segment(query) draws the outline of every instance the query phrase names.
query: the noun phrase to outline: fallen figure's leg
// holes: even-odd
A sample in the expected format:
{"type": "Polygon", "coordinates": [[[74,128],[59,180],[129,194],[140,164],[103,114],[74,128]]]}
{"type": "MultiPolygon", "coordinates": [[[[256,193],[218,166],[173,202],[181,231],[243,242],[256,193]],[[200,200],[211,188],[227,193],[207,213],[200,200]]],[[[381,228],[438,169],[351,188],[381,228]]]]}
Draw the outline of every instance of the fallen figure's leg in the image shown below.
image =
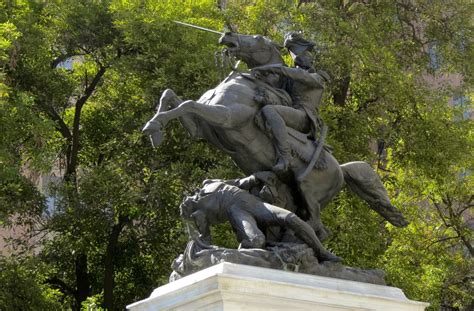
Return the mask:
{"type": "MultiPolygon", "coordinates": [[[[287,210],[270,204],[255,200],[246,200],[247,205],[241,203],[245,200],[240,200],[239,205],[234,205],[229,208],[232,210],[244,210],[246,215],[250,214],[256,222],[249,222],[247,218],[238,218],[231,221],[232,227],[237,226],[234,230],[250,234],[247,240],[254,240],[256,235],[259,236],[261,235],[254,232],[261,232],[257,227],[256,223],[261,223],[267,225],[277,225],[291,229],[295,232],[296,236],[312,248],[316,256],[321,262],[326,261],[341,262],[342,258],[337,256],[326,250],[312,228],[295,214],[287,210]]],[[[232,215],[240,215],[237,213],[233,212],[232,215]]]]}

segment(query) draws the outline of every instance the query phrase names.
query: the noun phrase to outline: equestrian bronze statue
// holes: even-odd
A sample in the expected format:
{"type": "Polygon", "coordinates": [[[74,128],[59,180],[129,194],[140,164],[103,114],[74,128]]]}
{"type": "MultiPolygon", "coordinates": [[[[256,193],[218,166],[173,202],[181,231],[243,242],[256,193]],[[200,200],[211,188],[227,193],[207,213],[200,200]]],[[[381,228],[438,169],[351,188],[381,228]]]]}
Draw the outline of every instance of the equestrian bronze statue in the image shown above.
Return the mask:
{"type": "MultiPolygon", "coordinates": [[[[163,92],[155,115],[148,122],[142,130],[151,137],[153,146],[158,147],[163,140],[163,130],[171,120],[178,119],[194,139],[202,139],[228,154],[247,177],[267,171],[277,181],[278,187],[264,182],[262,188],[273,189],[274,195],[287,198],[285,203],[268,202],[264,195],[258,196],[234,186],[233,191],[246,199],[226,202],[231,208],[220,205],[229,214],[218,219],[230,221],[238,236],[239,220],[235,221],[234,212],[256,209],[257,216],[250,213],[249,218],[255,227],[252,232],[267,232],[259,228],[278,224],[308,245],[319,261],[339,261],[339,257],[326,252],[319,241],[327,237],[328,231],[321,222],[320,213],[345,185],[390,223],[400,227],[406,226],[407,222],[399,211],[391,204],[386,191],[379,177],[368,163],[357,161],[340,165],[325,143],[327,128],[319,117],[318,110],[325,84],[330,81],[329,74],[313,69],[310,62],[312,43],[294,34],[287,36],[285,45],[293,57],[296,66],[289,68],[284,62],[280,52],[282,46],[263,36],[245,35],[229,32],[222,34],[219,41],[232,56],[245,63],[250,70],[246,72],[232,71],[220,84],[204,93],[198,100],[183,100],[169,88],[163,92]],[[272,216],[260,218],[259,213],[269,215],[277,210],[277,219],[272,216]],[[308,232],[308,228],[314,230],[315,236],[308,232]],[[281,213],[280,209],[291,210],[281,213]],[[295,224],[299,224],[299,229],[295,228],[295,224]],[[293,215],[284,221],[289,214],[293,215]]],[[[188,264],[191,259],[189,252],[194,251],[194,260],[204,260],[203,252],[217,252],[228,259],[229,253],[199,238],[199,226],[195,226],[195,244],[188,246],[188,264]]],[[[183,268],[186,255],[175,262],[176,270],[194,272],[183,268]]],[[[243,248],[265,248],[265,244],[244,243],[243,248]]],[[[234,253],[233,258],[250,258],[242,253],[234,253]]],[[[189,198],[184,201],[182,211],[193,200],[189,198]]],[[[197,214],[211,212],[207,207],[197,214]]],[[[268,259],[268,254],[262,255],[261,251],[256,251],[259,255],[268,259]]],[[[201,202],[202,198],[197,196],[194,201],[201,202]]],[[[219,181],[220,185],[226,185],[225,181],[219,181]]],[[[262,259],[254,258],[257,263],[262,259]]],[[[276,239],[275,243],[284,243],[276,239]]],[[[210,214],[204,217],[212,218],[210,214]]]]}

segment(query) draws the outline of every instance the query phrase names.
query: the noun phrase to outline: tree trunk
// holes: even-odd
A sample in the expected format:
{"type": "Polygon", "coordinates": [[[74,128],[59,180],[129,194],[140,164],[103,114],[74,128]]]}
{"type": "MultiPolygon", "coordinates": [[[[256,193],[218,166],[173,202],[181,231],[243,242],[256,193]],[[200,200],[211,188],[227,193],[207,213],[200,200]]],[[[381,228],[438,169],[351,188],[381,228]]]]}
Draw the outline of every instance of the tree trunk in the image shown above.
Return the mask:
{"type": "Polygon", "coordinates": [[[112,229],[107,246],[104,263],[105,267],[104,278],[104,307],[108,310],[114,310],[114,292],[113,294],[115,284],[114,279],[115,266],[114,265],[114,258],[117,248],[118,241],[120,234],[128,219],[127,217],[119,217],[119,222],[112,227],[112,229]]]}
{"type": "Polygon", "coordinates": [[[351,78],[349,74],[346,76],[341,80],[337,82],[337,87],[333,95],[334,104],[341,107],[345,106],[345,102],[347,97],[348,92],[351,78]]]}
{"type": "Polygon", "coordinates": [[[76,287],[75,295],[76,305],[76,310],[81,310],[81,305],[83,301],[85,301],[90,294],[90,281],[87,266],[87,254],[78,254],[75,260],[76,287]]]}
{"type": "MultiPolygon", "coordinates": [[[[68,195],[69,203],[72,208],[79,208],[79,205],[77,201],[78,195],[76,172],[78,164],[78,156],[80,148],[80,121],[82,108],[93,93],[105,72],[105,68],[101,67],[90,84],[86,87],[84,95],[76,102],[76,106],[72,131],[66,131],[67,127],[63,130],[65,136],[68,140],[67,155],[66,153],[67,160],[64,178],[65,182],[71,183],[73,187],[68,190],[68,195]]],[[[77,256],[75,262],[76,288],[74,296],[76,303],[76,310],[80,310],[82,302],[85,301],[90,294],[91,285],[87,267],[87,255],[81,252],[77,256]]],[[[63,129],[62,123],[57,120],[59,126],[63,129]]]]}

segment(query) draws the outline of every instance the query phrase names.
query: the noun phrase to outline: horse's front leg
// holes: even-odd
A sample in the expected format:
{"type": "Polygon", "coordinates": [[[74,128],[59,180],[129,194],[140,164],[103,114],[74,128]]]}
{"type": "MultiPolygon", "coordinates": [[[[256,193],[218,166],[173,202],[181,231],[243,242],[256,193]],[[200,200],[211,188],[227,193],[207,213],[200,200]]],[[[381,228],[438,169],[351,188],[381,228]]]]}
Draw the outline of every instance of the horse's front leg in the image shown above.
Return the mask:
{"type": "Polygon", "coordinates": [[[211,125],[222,128],[231,129],[239,128],[245,122],[252,118],[255,112],[251,107],[236,104],[226,105],[226,106],[217,104],[211,105],[204,104],[191,100],[187,100],[174,109],[156,115],[156,120],[164,125],[171,120],[177,118],[182,117],[188,114],[191,114],[198,117],[211,125]]]}
{"type": "Polygon", "coordinates": [[[176,107],[183,102],[171,89],[166,89],[162,94],[157,110],[156,114],[147,122],[142,131],[150,136],[153,146],[155,147],[161,144],[163,137],[162,128],[166,125],[159,122],[159,115],[165,112],[172,107],[176,107]]]}

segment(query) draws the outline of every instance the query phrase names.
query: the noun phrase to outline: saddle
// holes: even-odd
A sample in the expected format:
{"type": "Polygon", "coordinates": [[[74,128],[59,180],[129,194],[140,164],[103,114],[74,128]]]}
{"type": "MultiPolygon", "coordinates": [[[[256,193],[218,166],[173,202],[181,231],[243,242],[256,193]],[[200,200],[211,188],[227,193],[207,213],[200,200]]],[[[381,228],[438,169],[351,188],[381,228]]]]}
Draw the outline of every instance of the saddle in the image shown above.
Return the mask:
{"type": "Polygon", "coordinates": [[[255,101],[263,105],[273,105],[292,106],[292,100],[288,92],[282,89],[276,88],[265,82],[255,77],[254,75],[246,73],[240,73],[240,75],[246,79],[250,80],[255,83],[257,87],[255,91],[256,93],[254,97],[255,101]]]}
{"type": "MultiPolygon", "coordinates": [[[[290,127],[286,127],[289,138],[288,142],[293,156],[308,164],[308,165],[317,169],[324,169],[327,167],[323,151],[332,152],[331,148],[324,143],[324,137],[320,137],[320,139],[315,141],[309,137],[313,136],[309,133],[302,133],[290,127]]],[[[257,84],[254,100],[263,105],[275,105],[292,106],[292,100],[289,94],[285,90],[276,88],[248,73],[240,73],[241,76],[257,84]]],[[[260,112],[255,115],[255,122],[258,128],[267,133],[267,135],[271,136],[271,131],[269,131],[260,112]]],[[[303,172],[299,172],[302,177],[307,174],[308,168],[303,172]]],[[[315,120],[310,120],[315,124],[315,120]]]]}
{"type": "MultiPolygon", "coordinates": [[[[325,144],[324,139],[324,134],[319,141],[314,141],[308,138],[308,135],[297,131],[294,128],[286,127],[289,137],[288,142],[293,156],[308,164],[310,166],[321,170],[327,168],[327,165],[323,151],[331,153],[332,151],[331,147],[325,144]]],[[[304,172],[300,172],[299,176],[302,178],[308,173],[306,169],[304,172]]]]}

